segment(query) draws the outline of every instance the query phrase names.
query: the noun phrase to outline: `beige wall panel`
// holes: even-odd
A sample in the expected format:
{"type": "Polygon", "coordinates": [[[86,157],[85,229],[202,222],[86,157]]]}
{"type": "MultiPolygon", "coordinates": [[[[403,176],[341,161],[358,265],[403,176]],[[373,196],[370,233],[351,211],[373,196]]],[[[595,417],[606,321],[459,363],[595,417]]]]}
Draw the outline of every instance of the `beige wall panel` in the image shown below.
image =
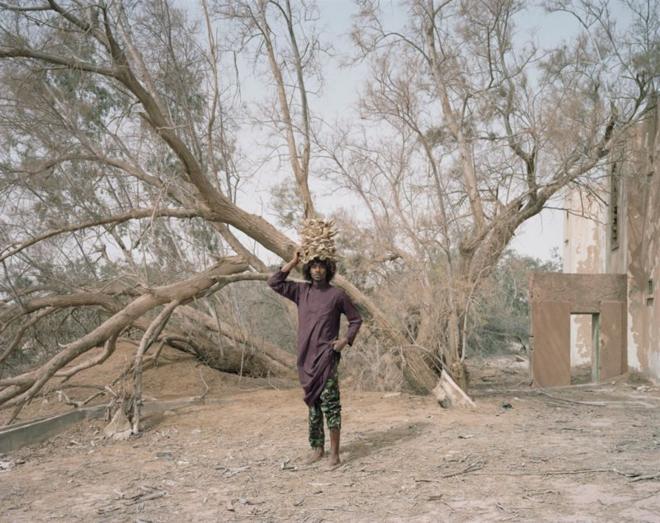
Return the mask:
{"type": "Polygon", "coordinates": [[[570,303],[545,302],[542,306],[532,308],[532,331],[534,335],[534,342],[532,354],[532,373],[535,386],[544,387],[569,385],[571,381],[570,364],[570,317],[571,307],[570,303]]]}
{"type": "Polygon", "coordinates": [[[541,301],[546,302],[570,302],[572,307],[571,313],[599,313],[599,302],[604,301],[619,301],[624,302],[626,298],[626,276],[615,274],[575,274],[553,273],[531,273],[530,278],[530,301],[535,302],[541,301]]]}
{"type": "Polygon", "coordinates": [[[600,381],[604,381],[611,378],[622,374],[627,371],[626,354],[626,321],[627,313],[625,304],[620,302],[601,302],[599,349],[599,369],[600,381]]]}

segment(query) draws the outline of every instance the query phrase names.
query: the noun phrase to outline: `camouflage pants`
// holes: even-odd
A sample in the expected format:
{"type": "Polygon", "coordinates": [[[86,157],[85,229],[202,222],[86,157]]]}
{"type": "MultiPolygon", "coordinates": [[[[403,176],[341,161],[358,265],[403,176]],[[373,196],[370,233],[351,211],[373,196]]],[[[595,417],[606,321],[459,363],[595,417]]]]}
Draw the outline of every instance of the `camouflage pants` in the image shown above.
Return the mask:
{"type": "Polygon", "coordinates": [[[309,441],[312,448],[324,447],[325,438],[324,427],[324,414],[329,431],[330,429],[341,429],[341,410],[339,385],[337,369],[335,368],[326,382],[319,398],[315,404],[309,408],[309,441]]]}

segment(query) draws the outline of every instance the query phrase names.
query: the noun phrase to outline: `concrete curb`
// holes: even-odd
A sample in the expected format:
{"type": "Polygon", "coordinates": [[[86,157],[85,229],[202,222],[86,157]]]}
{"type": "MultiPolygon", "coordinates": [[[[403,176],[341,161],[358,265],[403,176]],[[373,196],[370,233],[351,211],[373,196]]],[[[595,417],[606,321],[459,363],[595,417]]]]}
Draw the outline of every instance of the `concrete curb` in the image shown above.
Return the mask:
{"type": "MultiPolygon", "coordinates": [[[[7,453],[23,447],[44,441],[63,431],[74,423],[87,419],[97,419],[104,415],[107,404],[77,409],[61,414],[20,423],[6,427],[0,428],[0,453],[7,453]]],[[[201,404],[205,402],[197,398],[185,398],[169,401],[153,401],[144,404],[142,410],[143,416],[148,416],[162,411],[180,408],[197,404],[201,404]]]]}

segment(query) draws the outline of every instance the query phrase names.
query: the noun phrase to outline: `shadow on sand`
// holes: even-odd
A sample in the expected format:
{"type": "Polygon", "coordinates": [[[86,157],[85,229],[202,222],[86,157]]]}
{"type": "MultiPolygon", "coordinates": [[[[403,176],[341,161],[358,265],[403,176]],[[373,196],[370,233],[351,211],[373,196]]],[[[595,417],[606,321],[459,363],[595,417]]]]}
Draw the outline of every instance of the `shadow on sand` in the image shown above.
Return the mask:
{"type": "Polygon", "coordinates": [[[394,446],[406,441],[414,439],[421,435],[425,427],[430,424],[426,422],[419,422],[415,423],[407,423],[393,427],[383,431],[358,432],[354,434],[351,442],[341,447],[344,463],[352,462],[369,455],[374,454],[383,449],[394,446]]]}

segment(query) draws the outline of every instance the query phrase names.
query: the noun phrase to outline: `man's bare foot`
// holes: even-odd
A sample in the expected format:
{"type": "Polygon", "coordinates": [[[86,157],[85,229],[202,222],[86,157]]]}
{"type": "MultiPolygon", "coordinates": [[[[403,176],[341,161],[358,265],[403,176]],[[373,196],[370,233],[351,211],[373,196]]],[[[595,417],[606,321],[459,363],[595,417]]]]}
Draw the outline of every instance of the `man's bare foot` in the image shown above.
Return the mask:
{"type": "Polygon", "coordinates": [[[313,448],[311,452],[309,454],[307,459],[307,463],[310,464],[314,463],[318,461],[324,457],[324,451],[323,447],[319,447],[317,448],[313,448]]]}
{"type": "Polygon", "coordinates": [[[329,465],[332,467],[337,466],[341,464],[341,462],[340,458],[338,454],[330,454],[329,461],[329,465]]]}

